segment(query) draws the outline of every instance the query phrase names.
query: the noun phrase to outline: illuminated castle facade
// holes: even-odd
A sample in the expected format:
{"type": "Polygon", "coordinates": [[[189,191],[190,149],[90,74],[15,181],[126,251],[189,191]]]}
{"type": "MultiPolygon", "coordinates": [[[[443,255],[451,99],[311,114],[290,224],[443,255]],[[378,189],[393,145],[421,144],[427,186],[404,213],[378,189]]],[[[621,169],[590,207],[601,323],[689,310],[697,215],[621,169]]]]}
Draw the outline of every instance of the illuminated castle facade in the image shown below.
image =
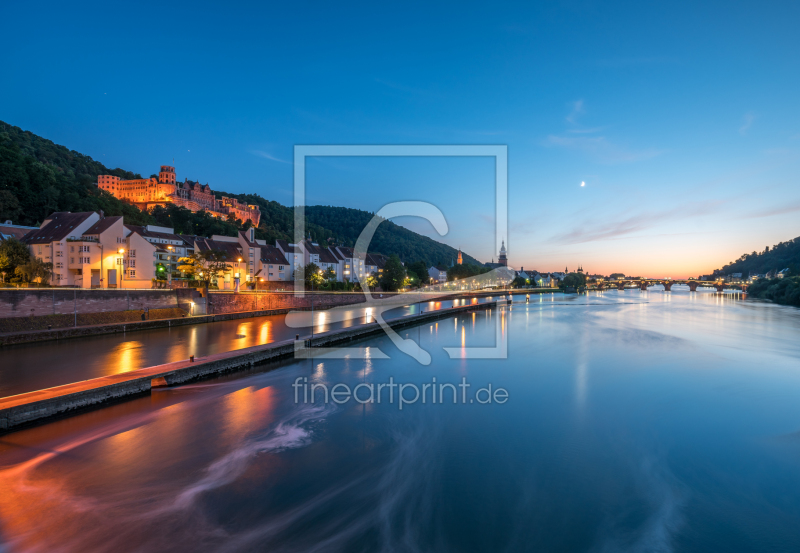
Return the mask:
{"type": "Polygon", "coordinates": [[[257,227],[260,220],[260,210],[258,206],[244,204],[233,198],[225,197],[217,199],[208,184],[203,185],[186,179],[182,182],[177,181],[174,166],[161,166],[158,178],[153,177],[146,179],[122,180],[114,175],[99,175],[97,184],[100,189],[108,192],[120,199],[131,202],[141,209],[147,210],[157,205],[163,205],[167,203],[174,203],[195,212],[203,210],[216,217],[227,218],[231,216],[243,222],[250,220],[257,227]]]}

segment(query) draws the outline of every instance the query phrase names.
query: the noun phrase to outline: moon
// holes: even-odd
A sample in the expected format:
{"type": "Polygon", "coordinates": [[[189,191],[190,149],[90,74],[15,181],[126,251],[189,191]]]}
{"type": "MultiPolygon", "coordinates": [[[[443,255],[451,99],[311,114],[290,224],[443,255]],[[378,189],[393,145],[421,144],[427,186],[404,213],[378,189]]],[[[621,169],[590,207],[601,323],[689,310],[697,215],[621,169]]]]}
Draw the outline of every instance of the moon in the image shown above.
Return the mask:
{"type": "Polygon", "coordinates": [[[581,187],[585,187],[585,181],[582,181],[580,185],[581,187]]]}

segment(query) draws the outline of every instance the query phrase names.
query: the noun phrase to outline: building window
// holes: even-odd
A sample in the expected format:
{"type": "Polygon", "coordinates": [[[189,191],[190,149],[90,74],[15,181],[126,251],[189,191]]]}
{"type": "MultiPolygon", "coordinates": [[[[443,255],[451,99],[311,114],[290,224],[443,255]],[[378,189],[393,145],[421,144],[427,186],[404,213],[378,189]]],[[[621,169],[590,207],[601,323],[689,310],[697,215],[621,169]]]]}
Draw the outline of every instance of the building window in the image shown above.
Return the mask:
{"type": "Polygon", "coordinates": [[[130,260],[129,265],[131,267],[135,267],[135,260],[130,260]]]}
{"type": "Polygon", "coordinates": [[[129,270],[129,277],[134,278],[136,277],[136,271],[134,270],[129,270]]]}
{"type": "Polygon", "coordinates": [[[74,264],[75,260],[74,262],[74,257],[71,257],[70,260],[70,264],[74,264]]]}
{"type": "Polygon", "coordinates": [[[129,253],[129,257],[136,257],[136,250],[131,249],[129,253]]]}

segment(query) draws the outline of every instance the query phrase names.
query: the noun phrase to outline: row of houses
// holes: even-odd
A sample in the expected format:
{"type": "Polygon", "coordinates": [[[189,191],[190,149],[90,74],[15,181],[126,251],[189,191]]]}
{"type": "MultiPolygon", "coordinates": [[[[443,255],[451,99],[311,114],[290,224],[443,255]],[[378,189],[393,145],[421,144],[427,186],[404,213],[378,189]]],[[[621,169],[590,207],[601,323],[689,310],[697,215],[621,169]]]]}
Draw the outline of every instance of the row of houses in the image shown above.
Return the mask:
{"type": "MultiPolygon", "coordinates": [[[[522,267],[519,271],[515,271],[515,275],[524,279],[532,286],[541,287],[550,287],[557,288],[568,273],[564,272],[559,272],[541,273],[537,271],[526,271],[522,267]]],[[[428,269],[428,275],[432,284],[441,284],[447,282],[447,268],[433,266],[428,269]]],[[[498,267],[504,267],[507,265],[502,265],[494,264],[498,267]]]]}
{"type": "Polygon", "coordinates": [[[236,237],[214,235],[210,237],[176,234],[172,228],[149,225],[145,226],[127,225],[120,216],[105,217],[102,212],[57,212],[48,217],[39,228],[28,228],[24,234],[16,227],[15,236],[28,246],[32,255],[53,266],[51,284],[58,286],[75,286],[83,288],[149,288],[153,279],[169,275],[180,275],[178,259],[203,251],[222,251],[230,268],[217,279],[219,289],[233,289],[236,282],[292,281],[297,268],[314,262],[323,273],[331,270],[338,282],[353,282],[366,275],[381,275],[388,258],[380,254],[368,254],[364,260],[357,258],[352,248],[340,246],[324,247],[308,239],[296,244],[278,239],[274,245],[255,238],[255,228],[239,232],[236,237]]]}
{"type": "Polygon", "coordinates": [[[567,273],[563,272],[554,272],[542,273],[538,271],[525,271],[523,267],[521,270],[516,272],[517,277],[520,277],[526,280],[531,286],[542,287],[548,287],[557,288],[559,284],[565,277],[567,273]]]}
{"type": "Polygon", "coordinates": [[[719,274],[703,275],[699,276],[699,280],[708,281],[714,281],[723,280],[730,283],[737,284],[752,282],[761,279],[772,279],[777,278],[781,279],[790,274],[790,268],[785,268],[781,270],[772,270],[766,273],[749,273],[746,277],[742,272],[734,273],[730,273],[726,275],[719,274]]]}

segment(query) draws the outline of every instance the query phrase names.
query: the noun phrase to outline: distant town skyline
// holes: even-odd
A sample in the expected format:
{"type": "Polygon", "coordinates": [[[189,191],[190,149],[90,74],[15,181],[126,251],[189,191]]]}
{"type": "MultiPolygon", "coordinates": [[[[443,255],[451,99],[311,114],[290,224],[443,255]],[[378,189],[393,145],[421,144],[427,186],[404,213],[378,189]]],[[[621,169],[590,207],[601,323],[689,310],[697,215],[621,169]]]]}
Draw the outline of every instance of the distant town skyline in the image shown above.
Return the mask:
{"type": "MultiPolygon", "coordinates": [[[[111,169],[118,167],[149,176],[157,166],[174,164],[179,177],[210,184],[212,190],[257,194],[291,206],[294,144],[505,144],[509,152],[509,266],[551,272],[578,265],[591,272],[682,278],[711,272],[742,255],[800,235],[800,188],[796,184],[800,154],[800,111],[797,104],[800,5],[787,2],[779,9],[728,3],[647,5],[631,2],[609,5],[575,2],[533,7],[523,3],[488,10],[481,4],[376,6],[372,4],[244,6],[229,10],[196,4],[144,7],[97,4],[80,7],[48,3],[7,5],[7,46],[3,53],[4,85],[0,91],[0,119],[97,159],[111,169]]],[[[496,257],[493,232],[493,167],[491,159],[331,159],[308,161],[308,204],[341,205],[375,212],[386,202],[411,199],[431,201],[445,212],[451,232],[443,238],[419,220],[396,221],[487,262],[496,257]]]]}

